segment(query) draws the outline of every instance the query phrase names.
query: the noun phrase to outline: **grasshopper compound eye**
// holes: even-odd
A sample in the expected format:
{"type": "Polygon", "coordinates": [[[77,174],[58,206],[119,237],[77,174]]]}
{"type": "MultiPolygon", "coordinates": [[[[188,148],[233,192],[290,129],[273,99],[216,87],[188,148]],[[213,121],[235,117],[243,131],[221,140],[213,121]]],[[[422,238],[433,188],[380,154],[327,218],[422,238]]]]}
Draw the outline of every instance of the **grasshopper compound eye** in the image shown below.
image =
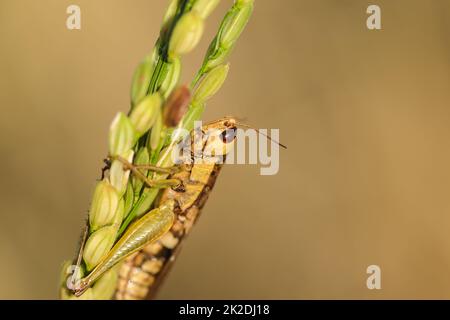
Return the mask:
{"type": "Polygon", "coordinates": [[[227,129],[223,131],[220,135],[221,139],[222,139],[223,143],[229,143],[233,141],[235,141],[234,140],[236,136],[237,129],[236,127],[232,127],[232,128],[227,129]]]}

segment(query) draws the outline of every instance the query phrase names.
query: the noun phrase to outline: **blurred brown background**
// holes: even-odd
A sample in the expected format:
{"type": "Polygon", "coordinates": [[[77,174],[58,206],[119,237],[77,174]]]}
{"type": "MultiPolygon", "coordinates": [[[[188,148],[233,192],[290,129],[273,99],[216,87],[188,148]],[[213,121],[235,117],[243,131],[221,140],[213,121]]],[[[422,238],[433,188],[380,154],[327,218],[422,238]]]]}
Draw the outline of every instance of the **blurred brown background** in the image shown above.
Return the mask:
{"type": "MultiPolygon", "coordinates": [[[[281,169],[277,176],[259,176],[259,166],[228,166],[223,172],[206,208],[159,297],[164,298],[450,298],[450,151],[450,78],[450,2],[445,0],[424,1],[298,0],[257,0],[254,16],[231,58],[231,73],[223,89],[209,104],[205,119],[211,120],[226,115],[238,115],[259,128],[281,128],[281,140],[290,147],[281,153],[281,169]],[[368,4],[381,5],[383,31],[368,31],[365,24],[368,4]],[[380,265],[382,272],[382,290],[366,289],[366,267],[372,264],[380,265]]],[[[80,231],[107,146],[107,130],[115,112],[128,110],[129,87],[134,67],[154,45],[166,3],[162,0],[76,0],[0,0],[0,224],[0,298],[56,298],[60,265],[63,260],[74,256],[80,231]],[[67,5],[76,3],[82,9],[82,31],[68,31],[65,26],[67,5]]],[[[223,14],[232,2],[224,0],[207,23],[207,31],[199,48],[184,59],[184,80],[188,81],[198,66],[223,14]]]]}

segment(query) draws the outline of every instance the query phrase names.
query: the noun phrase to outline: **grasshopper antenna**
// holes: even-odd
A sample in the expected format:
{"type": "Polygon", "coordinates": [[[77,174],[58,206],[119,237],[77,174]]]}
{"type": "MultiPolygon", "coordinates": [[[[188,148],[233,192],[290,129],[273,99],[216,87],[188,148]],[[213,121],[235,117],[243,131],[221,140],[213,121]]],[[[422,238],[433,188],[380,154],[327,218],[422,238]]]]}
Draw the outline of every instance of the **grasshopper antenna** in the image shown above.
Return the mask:
{"type": "Polygon", "coordinates": [[[247,128],[255,130],[258,134],[260,134],[264,136],[270,141],[276,144],[285,149],[287,149],[287,146],[273,139],[268,135],[265,134],[261,132],[257,129],[253,127],[246,124],[240,123],[241,122],[236,122],[236,126],[237,125],[241,127],[247,128]]]}

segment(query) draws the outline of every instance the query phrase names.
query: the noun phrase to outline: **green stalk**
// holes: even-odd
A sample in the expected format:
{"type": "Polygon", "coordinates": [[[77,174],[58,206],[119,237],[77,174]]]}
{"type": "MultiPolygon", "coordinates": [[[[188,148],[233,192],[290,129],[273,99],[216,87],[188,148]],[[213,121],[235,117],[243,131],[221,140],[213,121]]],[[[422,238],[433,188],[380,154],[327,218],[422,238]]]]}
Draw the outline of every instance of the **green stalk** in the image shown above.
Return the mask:
{"type": "MultiPolygon", "coordinates": [[[[168,138],[175,129],[192,130],[195,121],[201,119],[207,100],[217,92],[225,79],[228,71],[226,60],[249,19],[253,8],[253,0],[236,0],[224,18],[191,85],[194,97],[186,113],[176,128],[165,128],[162,124],[161,118],[164,102],[179,81],[180,57],[193,49],[197,44],[203,31],[203,21],[217,5],[220,0],[172,0],[163,22],[162,28],[153,53],[145,58],[135,71],[131,93],[131,107],[128,114],[119,113],[110,128],[109,153],[113,160],[109,177],[98,184],[89,215],[88,231],[78,261],[81,261],[80,277],[86,276],[109,251],[111,247],[127,229],[131,222],[148,212],[154,205],[155,200],[161,189],[157,188],[149,188],[133,177],[129,178],[129,172],[118,162],[117,157],[125,158],[132,163],[147,161],[160,167],[172,167],[171,154],[180,137],[168,138]]],[[[114,286],[108,284],[117,277],[117,267],[100,278],[80,299],[107,298],[114,290],[114,286]]],[[[70,299],[75,298],[63,284],[61,288],[61,296],[70,299]]],[[[147,172],[152,179],[165,179],[169,174],[147,172]]],[[[63,270],[63,278],[67,279],[68,271],[65,266],[63,270]]]]}

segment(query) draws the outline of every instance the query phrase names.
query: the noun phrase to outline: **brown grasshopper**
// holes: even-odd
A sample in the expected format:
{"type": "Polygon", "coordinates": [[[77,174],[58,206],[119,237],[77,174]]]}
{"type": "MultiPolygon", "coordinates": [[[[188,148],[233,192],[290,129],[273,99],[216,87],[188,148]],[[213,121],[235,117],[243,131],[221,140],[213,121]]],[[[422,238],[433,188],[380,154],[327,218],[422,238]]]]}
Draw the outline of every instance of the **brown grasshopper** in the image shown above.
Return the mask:
{"type": "MultiPolygon", "coordinates": [[[[182,165],[166,180],[169,187],[164,191],[158,207],[154,209],[130,225],[127,230],[112,248],[106,257],[93,269],[91,273],[79,281],[73,289],[76,296],[80,296],[84,292],[98,279],[115,265],[131,255],[164,236],[159,244],[166,244],[168,248],[172,250],[176,247],[174,243],[179,241],[189,230],[193,223],[198,212],[204,204],[213,184],[212,178],[216,176],[226,155],[230,151],[234,144],[237,129],[236,120],[232,118],[224,118],[203,126],[201,132],[192,132],[193,142],[193,150],[204,150],[209,147],[215,153],[198,163],[196,154],[192,154],[193,164],[182,165]],[[204,134],[214,132],[215,134],[204,134]]],[[[149,180],[140,173],[140,169],[152,170],[166,173],[168,169],[144,165],[140,166],[129,163],[123,158],[118,157],[125,167],[141,178],[149,185],[153,186],[154,182],[149,180]]],[[[142,283],[150,285],[150,277],[142,283]]],[[[164,184],[164,181],[156,181],[160,184],[164,184]]]]}

